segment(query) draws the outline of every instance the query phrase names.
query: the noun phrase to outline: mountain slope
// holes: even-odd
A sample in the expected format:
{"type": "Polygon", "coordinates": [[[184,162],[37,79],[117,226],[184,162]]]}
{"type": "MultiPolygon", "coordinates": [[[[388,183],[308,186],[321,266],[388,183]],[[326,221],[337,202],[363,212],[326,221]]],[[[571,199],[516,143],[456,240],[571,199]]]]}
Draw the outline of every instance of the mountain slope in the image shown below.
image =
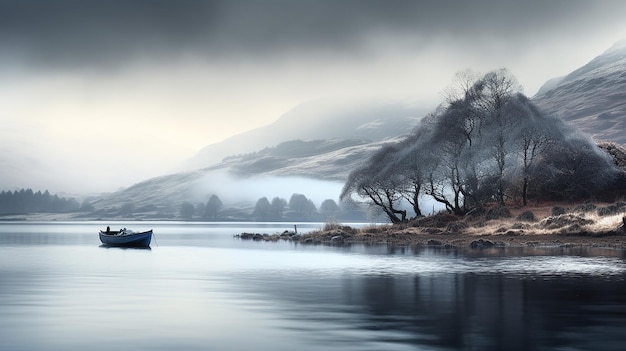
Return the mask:
{"type": "Polygon", "coordinates": [[[327,139],[360,139],[372,141],[378,141],[405,133],[416,126],[418,120],[430,110],[432,106],[420,107],[404,103],[374,100],[365,101],[361,100],[340,101],[336,100],[318,100],[299,105],[283,115],[275,122],[269,125],[236,135],[222,142],[206,146],[182,167],[183,171],[202,168],[222,161],[222,159],[229,156],[255,152],[266,147],[272,147],[286,141],[300,139],[304,140],[327,139]]]}
{"type": "Polygon", "coordinates": [[[223,164],[229,164],[230,172],[234,175],[247,177],[260,175],[269,176],[294,176],[343,182],[351,170],[368,157],[371,152],[379,147],[390,139],[377,142],[370,142],[362,140],[352,140],[334,139],[336,140],[294,141],[284,142],[273,148],[268,148],[249,155],[227,158],[223,164]]]}
{"type": "Polygon", "coordinates": [[[591,135],[597,140],[612,141],[626,145],[626,41],[618,43],[588,63],[559,80],[549,80],[533,99],[535,103],[547,112],[554,114],[571,123],[583,131],[591,135]]]}

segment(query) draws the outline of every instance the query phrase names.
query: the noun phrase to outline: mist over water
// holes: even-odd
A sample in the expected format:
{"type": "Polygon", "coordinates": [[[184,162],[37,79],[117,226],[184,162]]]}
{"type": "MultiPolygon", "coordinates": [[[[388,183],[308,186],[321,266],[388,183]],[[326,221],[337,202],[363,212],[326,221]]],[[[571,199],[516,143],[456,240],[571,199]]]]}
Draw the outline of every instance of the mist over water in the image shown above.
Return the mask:
{"type": "Polygon", "coordinates": [[[241,177],[237,177],[230,175],[225,172],[214,172],[199,180],[197,187],[196,194],[215,194],[226,203],[248,202],[255,203],[259,198],[266,197],[271,201],[273,197],[278,197],[288,200],[294,193],[303,195],[312,200],[318,207],[324,200],[329,199],[339,201],[339,196],[344,183],[337,181],[328,181],[299,177],[263,176],[255,176],[247,178],[241,177]]]}
{"type": "MultiPolygon", "coordinates": [[[[275,197],[279,197],[288,201],[293,194],[303,194],[319,208],[323,201],[329,199],[339,203],[339,199],[344,183],[337,181],[328,181],[299,177],[268,176],[238,177],[230,175],[226,172],[213,172],[199,181],[192,192],[196,197],[194,201],[202,202],[207,200],[207,196],[215,193],[226,205],[246,203],[253,205],[259,198],[266,197],[270,201],[275,197]]],[[[423,214],[429,214],[446,209],[443,205],[426,196],[420,196],[423,214]]],[[[382,213],[376,212],[376,208],[372,208],[372,215],[379,215],[378,220],[386,220],[382,213]]],[[[409,203],[403,203],[404,208],[411,212],[409,203]]],[[[359,199],[360,202],[368,199],[359,199]]]]}

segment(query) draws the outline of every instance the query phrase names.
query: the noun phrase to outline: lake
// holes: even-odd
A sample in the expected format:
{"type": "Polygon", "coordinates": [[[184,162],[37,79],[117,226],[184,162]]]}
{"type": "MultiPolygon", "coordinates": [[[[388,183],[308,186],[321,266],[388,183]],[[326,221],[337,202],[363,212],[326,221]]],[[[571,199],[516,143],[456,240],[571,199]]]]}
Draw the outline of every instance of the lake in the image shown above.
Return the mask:
{"type": "MultiPolygon", "coordinates": [[[[493,249],[480,251],[397,248],[361,245],[344,246],[300,245],[289,242],[257,242],[234,239],[232,235],[244,232],[274,233],[294,229],[290,223],[69,222],[0,222],[0,350],[24,351],[51,350],[385,350],[623,350],[626,346],[626,253],[605,249],[555,248],[493,249]],[[154,229],[155,237],[149,250],[101,247],[97,233],[109,224],[113,230],[124,227],[135,230],[154,229]]],[[[300,233],[323,227],[319,224],[297,224],[300,233]]]]}

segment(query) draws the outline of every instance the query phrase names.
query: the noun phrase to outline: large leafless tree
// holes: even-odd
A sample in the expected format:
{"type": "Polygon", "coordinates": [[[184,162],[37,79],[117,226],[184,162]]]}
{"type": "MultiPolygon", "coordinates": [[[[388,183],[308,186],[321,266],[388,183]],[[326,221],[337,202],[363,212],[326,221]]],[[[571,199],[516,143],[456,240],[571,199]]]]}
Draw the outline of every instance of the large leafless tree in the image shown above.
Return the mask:
{"type": "Polygon", "coordinates": [[[421,196],[428,196],[444,205],[450,213],[462,215],[493,202],[504,207],[509,199],[520,199],[526,205],[530,197],[588,197],[611,182],[618,172],[606,154],[602,153],[594,143],[558,118],[545,115],[523,94],[515,78],[507,70],[497,70],[478,77],[466,72],[457,76],[456,86],[446,91],[446,99],[438,109],[423,119],[419,127],[402,141],[384,146],[360,167],[351,173],[343,189],[342,198],[349,198],[351,194],[356,194],[382,209],[394,224],[410,219],[404,208],[410,206],[417,217],[422,214],[419,202],[421,196]]]}

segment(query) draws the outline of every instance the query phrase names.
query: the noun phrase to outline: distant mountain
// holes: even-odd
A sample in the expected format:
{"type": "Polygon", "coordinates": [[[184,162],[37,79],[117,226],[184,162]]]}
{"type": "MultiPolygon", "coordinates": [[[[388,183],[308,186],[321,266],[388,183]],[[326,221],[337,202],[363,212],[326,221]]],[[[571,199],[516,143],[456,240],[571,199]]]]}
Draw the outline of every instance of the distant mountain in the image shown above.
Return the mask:
{"type": "Polygon", "coordinates": [[[547,112],[552,113],[571,123],[583,131],[591,135],[597,140],[611,141],[622,144],[626,144],[626,40],[618,43],[588,63],[564,77],[550,80],[542,87],[533,99],[535,103],[547,112]]]}
{"type": "Polygon", "coordinates": [[[316,100],[299,105],[283,115],[275,122],[269,125],[236,135],[222,142],[208,145],[201,150],[183,166],[181,170],[192,170],[206,167],[221,162],[225,157],[255,152],[267,147],[272,147],[286,141],[301,139],[305,140],[360,139],[375,142],[403,134],[415,127],[419,119],[431,110],[435,106],[418,106],[410,104],[391,101],[371,100],[316,100]]]}

